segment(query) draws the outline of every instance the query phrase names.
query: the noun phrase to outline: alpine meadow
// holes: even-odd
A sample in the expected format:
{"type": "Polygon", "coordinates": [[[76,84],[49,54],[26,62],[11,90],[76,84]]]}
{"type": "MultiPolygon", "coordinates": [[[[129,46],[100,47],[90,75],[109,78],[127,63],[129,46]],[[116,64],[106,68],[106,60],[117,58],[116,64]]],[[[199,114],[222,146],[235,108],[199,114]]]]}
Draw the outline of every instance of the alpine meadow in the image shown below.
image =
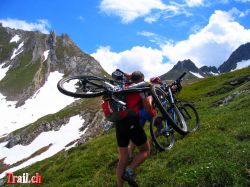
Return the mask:
{"type": "MultiPolygon", "coordinates": [[[[150,157],[139,169],[138,180],[142,186],[186,186],[250,186],[250,180],[250,108],[249,110],[250,102],[250,68],[246,68],[217,76],[209,77],[184,87],[178,98],[187,101],[194,103],[200,115],[200,126],[199,130],[182,138],[177,139],[175,147],[167,152],[158,152],[153,150],[150,157]]],[[[66,151],[62,151],[52,157],[37,163],[27,168],[18,171],[17,173],[21,174],[26,171],[32,174],[39,172],[43,175],[44,185],[49,186],[90,186],[115,186],[115,178],[114,174],[117,161],[115,134],[113,129],[90,140],[84,144],[66,151]]],[[[87,102],[94,102],[92,98],[87,102]]],[[[60,116],[60,112],[56,114],[60,116]]]]}
{"type": "Polygon", "coordinates": [[[221,0],[217,1],[201,0],[81,0],[70,1],[62,0],[33,0],[17,1],[1,0],[0,5],[0,186],[31,186],[35,185],[49,187],[114,187],[118,186],[163,187],[250,187],[250,0],[221,0]],[[133,151],[133,142],[137,145],[133,151]]]}

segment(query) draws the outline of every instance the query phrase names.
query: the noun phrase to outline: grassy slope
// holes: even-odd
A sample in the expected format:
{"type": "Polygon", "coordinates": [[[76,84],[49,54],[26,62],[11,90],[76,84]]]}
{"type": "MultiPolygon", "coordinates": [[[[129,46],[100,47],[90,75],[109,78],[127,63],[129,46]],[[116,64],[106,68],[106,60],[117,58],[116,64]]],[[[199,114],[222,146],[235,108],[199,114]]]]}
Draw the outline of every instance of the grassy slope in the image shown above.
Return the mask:
{"type": "MultiPolygon", "coordinates": [[[[153,153],[147,161],[137,170],[138,174],[138,180],[142,186],[229,186],[250,186],[250,181],[250,112],[249,108],[250,104],[250,98],[249,93],[244,93],[237,97],[226,106],[215,107],[215,103],[230,94],[238,90],[250,89],[250,85],[249,81],[240,85],[232,87],[226,92],[221,89],[230,87],[226,82],[250,75],[250,68],[242,70],[224,74],[220,76],[207,78],[183,89],[179,97],[185,100],[189,100],[195,103],[201,118],[201,126],[198,131],[185,137],[185,138],[177,140],[176,144],[172,150],[168,152],[153,153]]],[[[107,134],[103,135],[91,140],[86,144],[72,149],[66,152],[62,152],[54,156],[22,170],[16,173],[28,172],[31,174],[39,171],[43,177],[43,181],[46,186],[115,186],[115,169],[117,162],[117,154],[114,129],[107,134]]]]}

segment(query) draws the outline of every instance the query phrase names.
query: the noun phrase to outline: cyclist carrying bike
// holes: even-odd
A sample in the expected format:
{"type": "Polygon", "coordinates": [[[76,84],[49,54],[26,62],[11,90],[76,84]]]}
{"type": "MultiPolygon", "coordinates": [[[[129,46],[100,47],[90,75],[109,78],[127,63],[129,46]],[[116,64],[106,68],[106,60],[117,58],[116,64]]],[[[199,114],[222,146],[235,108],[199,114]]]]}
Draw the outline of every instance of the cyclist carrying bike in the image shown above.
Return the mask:
{"type": "MultiPolygon", "coordinates": [[[[146,121],[150,121],[156,114],[156,110],[152,106],[152,96],[147,96],[151,93],[144,93],[147,98],[148,101],[140,108],[139,113],[139,122],[142,127],[144,127],[146,121]]],[[[130,85],[135,85],[141,82],[145,82],[144,79],[144,75],[140,72],[135,72],[132,74],[125,74],[126,77],[129,82],[130,80],[130,85]],[[131,78],[132,76],[133,74],[133,79],[131,78]]],[[[134,142],[130,142],[129,147],[129,160],[133,158],[133,154],[135,147],[136,146],[132,143],[134,142]]],[[[155,83],[156,78],[150,79],[150,82],[154,83],[155,83]],[[153,82],[151,81],[153,80],[153,82]]]]}
{"type": "MultiPolygon", "coordinates": [[[[149,112],[151,111],[152,106],[147,97],[146,93],[133,93],[126,95],[125,99],[128,107],[133,111],[135,115],[129,115],[120,121],[115,123],[117,141],[118,145],[119,161],[117,166],[116,173],[118,181],[118,185],[119,187],[123,186],[124,180],[128,182],[131,186],[138,186],[135,180],[135,169],[146,160],[150,153],[150,147],[148,142],[147,137],[140,122],[139,113],[142,108],[149,112]],[[126,168],[129,156],[129,150],[128,146],[130,141],[131,141],[138,147],[139,151],[135,156],[132,161],[130,165],[126,168]]],[[[127,77],[131,80],[132,84],[140,82],[144,80],[144,76],[141,72],[137,71],[129,75],[127,73],[127,77]]]]}
{"type": "MultiPolygon", "coordinates": [[[[148,98],[148,94],[145,92],[150,92],[154,100],[154,105],[162,115],[154,116],[150,125],[150,132],[154,142],[160,150],[169,150],[172,146],[174,142],[173,129],[182,135],[186,135],[187,133],[196,131],[199,126],[199,117],[195,108],[190,103],[185,103],[177,102],[173,96],[173,93],[181,89],[181,79],[185,76],[185,72],[170,85],[161,82],[157,83],[159,85],[148,85],[143,83],[144,75],[140,72],[135,72],[130,75],[127,74],[128,79],[131,79],[130,85],[126,85],[126,80],[124,80],[124,73],[118,70],[116,74],[112,75],[113,80],[92,76],[72,76],[61,79],[58,83],[57,86],[60,92],[71,97],[88,98],[95,97],[103,95],[102,109],[107,120],[116,123],[116,134],[119,153],[119,162],[117,166],[116,172],[118,180],[118,186],[123,186],[124,180],[128,181],[129,184],[133,186],[138,186],[135,180],[134,170],[149,156],[150,146],[140,120],[143,116],[141,111],[147,112],[150,117],[154,115],[151,109],[153,109],[152,104],[148,98]],[[131,164],[126,168],[128,160],[128,147],[130,140],[139,148],[139,152],[134,158],[131,164]],[[166,144],[158,141],[157,137],[171,138],[169,143],[166,144]],[[67,89],[70,81],[74,86],[73,90],[67,89]],[[172,126],[171,131],[166,128],[172,126]],[[77,79],[78,83],[74,83],[77,79]],[[190,127],[186,125],[190,123],[190,127]],[[171,132],[172,136],[168,136],[171,132]]],[[[152,79],[151,82],[155,83],[152,79]]]]}

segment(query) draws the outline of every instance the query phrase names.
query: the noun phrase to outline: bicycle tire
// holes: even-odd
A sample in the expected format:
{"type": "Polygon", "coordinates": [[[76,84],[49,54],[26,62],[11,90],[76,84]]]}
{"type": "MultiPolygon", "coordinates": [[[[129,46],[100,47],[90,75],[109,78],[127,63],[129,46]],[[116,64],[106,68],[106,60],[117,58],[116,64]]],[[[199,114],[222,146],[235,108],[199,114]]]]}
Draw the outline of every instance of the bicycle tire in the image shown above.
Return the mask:
{"type": "Polygon", "coordinates": [[[163,118],[164,117],[158,115],[158,116],[153,117],[150,124],[150,133],[153,141],[159,151],[165,151],[170,150],[174,145],[175,143],[174,132],[170,125],[169,127],[167,124],[167,120],[163,118]]]}
{"type": "Polygon", "coordinates": [[[152,85],[151,88],[151,92],[154,100],[159,109],[163,115],[165,117],[166,117],[169,123],[174,129],[177,132],[182,135],[186,135],[188,132],[186,124],[184,119],[181,113],[178,108],[175,104],[170,104],[170,102],[167,102],[167,105],[166,103],[169,99],[169,98],[166,92],[164,91],[159,87],[155,85],[152,85]],[[173,113],[176,114],[175,120],[171,113],[173,113]],[[170,113],[170,110],[174,110],[172,111],[170,113]],[[165,104],[162,103],[164,103],[165,101],[165,104]]]}
{"type": "Polygon", "coordinates": [[[189,132],[193,132],[197,130],[199,127],[199,116],[197,111],[193,105],[189,103],[186,103],[182,104],[181,102],[179,109],[182,114],[183,117],[186,122],[187,127],[189,132]]]}
{"type": "Polygon", "coordinates": [[[99,77],[93,76],[72,76],[61,79],[58,83],[57,86],[57,87],[60,92],[68,96],[79,98],[86,98],[97,97],[105,94],[105,88],[103,85],[103,81],[104,83],[105,79],[99,77]],[[68,87],[67,89],[65,83],[68,83],[68,87]],[[79,82],[75,82],[74,84],[74,81],[78,81],[79,82]],[[75,86],[78,84],[78,87],[75,86]],[[73,83],[69,83],[71,81],[73,83]]]}

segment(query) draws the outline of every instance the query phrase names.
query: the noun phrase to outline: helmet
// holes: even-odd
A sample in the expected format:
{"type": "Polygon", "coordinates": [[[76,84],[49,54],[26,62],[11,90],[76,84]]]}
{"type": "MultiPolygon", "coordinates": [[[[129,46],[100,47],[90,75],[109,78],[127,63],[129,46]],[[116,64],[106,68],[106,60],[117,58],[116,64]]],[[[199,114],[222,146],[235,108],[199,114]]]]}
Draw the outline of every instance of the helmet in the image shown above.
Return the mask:
{"type": "Polygon", "coordinates": [[[136,71],[132,73],[131,77],[131,81],[134,82],[143,81],[144,79],[144,74],[143,73],[139,71],[136,71]]]}
{"type": "Polygon", "coordinates": [[[162,79],[161,81],[160,77],[152,77],[151,79],[150,77],[150,82],[154,84],[158,84],[162,83],[162,79]]]}

